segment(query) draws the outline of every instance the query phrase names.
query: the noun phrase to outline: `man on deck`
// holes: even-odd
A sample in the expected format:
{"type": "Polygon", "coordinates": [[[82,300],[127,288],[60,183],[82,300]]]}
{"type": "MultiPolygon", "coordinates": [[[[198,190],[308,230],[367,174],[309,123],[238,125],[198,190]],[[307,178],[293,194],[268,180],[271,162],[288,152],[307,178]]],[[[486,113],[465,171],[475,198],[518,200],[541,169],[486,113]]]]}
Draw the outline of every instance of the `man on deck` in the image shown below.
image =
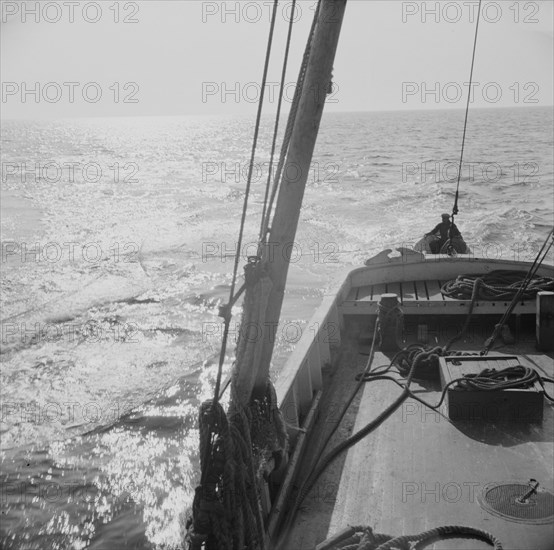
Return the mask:
{"type": "Polygon", "coordinates": [[[432,254],[438,254],[443,246],[449,238],[461,236],[461,234],[456,225],[450,222],[450,215],[445,212],[442,216],[442,222],[435,226],[430,232],[425,234],[425,237],[433,235],[438,237],[438,240],[429,243],[432,254]]]}

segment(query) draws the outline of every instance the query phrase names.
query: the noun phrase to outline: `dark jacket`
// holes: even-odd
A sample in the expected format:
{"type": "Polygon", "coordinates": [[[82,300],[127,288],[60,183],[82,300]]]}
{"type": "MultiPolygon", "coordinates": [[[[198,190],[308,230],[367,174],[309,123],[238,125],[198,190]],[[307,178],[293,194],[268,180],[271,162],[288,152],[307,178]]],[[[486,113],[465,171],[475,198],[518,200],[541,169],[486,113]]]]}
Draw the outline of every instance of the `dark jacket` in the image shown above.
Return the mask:
{"type": "Polygon", "coordinates": [[[441,241],[446,242],[450,237],[450,228],[452,228],[452,237],[456,237],[461,235],[456,225],[451,223],[450,221],[445,222],[441,222],[431,231],[425,235],[434,235],[440,232],[440,237],[441,241]]]}

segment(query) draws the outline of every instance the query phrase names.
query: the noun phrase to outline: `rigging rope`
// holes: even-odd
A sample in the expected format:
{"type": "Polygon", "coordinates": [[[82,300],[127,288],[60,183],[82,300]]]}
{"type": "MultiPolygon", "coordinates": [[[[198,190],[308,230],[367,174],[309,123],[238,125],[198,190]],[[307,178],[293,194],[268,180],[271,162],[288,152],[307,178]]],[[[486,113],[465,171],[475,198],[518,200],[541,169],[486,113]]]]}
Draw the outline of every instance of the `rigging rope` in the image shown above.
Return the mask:
{"type": "Polygon", "coordinates": [[[293,0],[292,5],[285,51],[281,78],[281,82],[276,116],[274,129],[272,146],[271,150],[268,177],[265,192],[260,228],[259,240],[261,244],[264,237],[264,222],[266,215],[266,210],[268,205],[268,201],[273,165],[278,133],[283,96],[290,49],[292,38],[292,34],[295,18],[297,0],[293,0]]]}
{"type": "Polygon", "coordinates": [[[270,198],[269,203],[265,212],[265,218],[262,222],[260,238],[260,246],[264,242],[270,227],[270,221],[273,205],[279,188],[281,177],[285,162],[301,98],[313,40],[319,16],[322,0],[318,0],[318,4],[314,16],[308,40],[306,45],[302,62],[297,81],[297,83],[281,149],[279,162],[277,167],[270,198]]]}
{"type": "MultiPolygon", "coordinates": [[[[254,399],[244,396],[236,384],[232,384],[229,410],[226,415],[220,402],[209,400],[202,404],[199,421],[202,480],[195,493],[192,518],[187,524],[187,538],[190,550],[242,550],[246,547],[252,550],[263,550],[265,546],[265,533],[259,494],[259,483],[272,458],[276,461],[286,453],[287,443],[286,427],[281,412],[277,406],[277,399],[274,388],[268,380],[265,394],[254,399]]],[[[243,306],[243,324],[247,327],[260,325],[271,284],[259,262],[250,262],[246,269],[246,293],[243,306]]],[[[247,330],[240,330],[237,345],[234,376],[253,370],[257,360],[257,348],[247,330]]]]}
{"type": "Polygon", "coordinates": [[[452,212],[452,221],[449,232],[449,238],[451,241],[453,237],[452,233],[455,217],[458,213],[458,205],[460,181],[462,172],[462,167],[466,136],[469,108],[471,99],[473,75],[479,26],[480,18],[481,14],[482,0],[479,0],[477,19],[474,40],[472,59],[470,73],[468,94],[465,115],[464,127],[459,165],[456,191],[454,204],[452,212]]]}
{"type": "MultiPolygon", "coordinates": [[[[524,293],[534,278],[538,269],[543,262],[554,242],[554,227],[545,240],[526,276],[518,292],[513,298],[506,311],[497,325],[496,325],[492,335],[486,342],[485,346],[481,353],[482,355],[486,355],[493,345],[520,298],[524,293]],[[550,245],[546,246],[550,239],[550,245]]],[[[553,280],[550,278],[550,284],[542,284],[538,290],[549,290],[554,289],[553,280]]]]}
{"type": "MultiPolygon", "coordinates": [[[[199,421],[200,439],[201,481],[195,492],[192,515],[187,524],[187,540],[190,550],[263,550],[267,545],[258,485],[262,476],[270,472],[286,452],[288,441],[286,427],[271,380],[267,381],[265,394],[254,398],[247,386],[240,386],[235,380],[254,370],[259,359],[259,344],[247,335],[249,326],[259,326],[263,324],[271,282],[259,256],[249,258],[245,271],[245,282],[239,291],[235,291],[255,156],[261,121],[261,116],[279,0],[275,0],[262,81],[262,88],[255,129],[229,300],[219,311],[225,322],[216,383],[213,399],[202,404],[199,421]],[[228,338],[232,307],[244,290],[245,294],[243,305],[243,316],[237,344],[229,410],[226,415],[220,403],[222,370],[228,338]]],[[[302,77],[295,97],[296,101],[287,130],[285,153],[288,146],[304,81],[307,64],[306,59],[301,70],[302,77]]],[[[310,51],[319,12],[319,3],[306,50],[310,51]]],[[[272,152],[272,162],[279,119],[277,114],[272,152]]],[[[286,65],[291,38],[291,25],[287,40],[286,65]]],[[[268,220],[270,206],[264,211],[268,220]]],[[[282,102],[283,84],[279,95],[282,102]]],[[[283,67],[283,81],[287,69],[283,67]]]]}
{"type": "Polygon", "coordinates": [[[228,338],[231,315],[231,306],[234,301],[235,288],[236,284],[246,217],[251,186],[255,157],[263,107],[273,40],[279,0],[274,0],[272,16],[268,41],[262,79],[260,96],[255,125],[254,135],[245,193],[236,253],[234,263],[232,280],[229,299],[229,307],[221,309],[224,320],[224,326],[218,371],[214,393],[214,401],[217,402],[219,398],[222,372],[228,338]]]}

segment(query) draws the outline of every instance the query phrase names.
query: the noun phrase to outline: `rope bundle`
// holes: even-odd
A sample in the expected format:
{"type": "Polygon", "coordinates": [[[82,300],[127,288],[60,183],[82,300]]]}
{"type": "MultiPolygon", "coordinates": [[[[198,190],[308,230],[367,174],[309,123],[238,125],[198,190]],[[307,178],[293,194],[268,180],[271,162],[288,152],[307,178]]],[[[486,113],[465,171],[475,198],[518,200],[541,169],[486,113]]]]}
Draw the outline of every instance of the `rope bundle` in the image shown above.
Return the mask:
{"type": "Polygon", "coordinates": [[[483,530],[464,526],[452,525],[434,528],[417,535],[393,537],[388,535],[374,533],[370,527],[353,527],[346,531],[344,539],[339,541],[335,540],[335,544],[329,545],[324,544],[317,547],[324,550],[408,550],[414,547],[412,543],[417,543],[419,549],[435,541],[439,538],[466,538],[483,540],[487,542],[497,550],[502,550],[502,546],[499,540],[491,534],[483,530]],[[350,536],[354,530],[356,534],[350,536]]]}
{"type": "Polygon", "coordinates": [[[464,389],[477,389],[483,391],[493,391],[514,388],[526,388],[541,380],[540,376],[534,369],[518,365],[519,366],[509,367],[498,371],[495,369],[485,369],[478,374],[466,374],[463,379],[458,382],[457,387],[464,389]]]}
{"type": "Polygon", "coordinates": [[[229,420],[221,405],[213,400],[202,403],[199,420],[200,440],[200,456],[203,475],[202,483],[196,490],[193,506],[194,521],[189,521],[187,539],[191,549],[200,549],[204,543],[205,550],[230,550],[234,548],[243,548],[245,544],[252,548],[258,548],[263,534],[256,516],[257,502],[256,489],[253,482],[255,478],[249,443],[248,419],[237,415],[229,420]]]}
{"type": "MultiPolygon", "coordinates": [[[[426,380],[436,380],[439,376],[439,357],[444,356],[461,356],[476,355],[470,352],[456,351],[448,351],[438,347],[437,352],[422,358],[418,361],[417,367],[414,373],[414,378],[426,380]]],[[[428,347],[420,344],[411,344],[396,354],[393,358],[388,368],[396,366],[400,374],[404,376],[408,375],[416,358],[419,354],[428,350],[428,347]]],[[[386,371],[378,371],[381,374],[386,371]]],[[[368,376],[366,380],[371,379],[368,376]]]]}
{"type": "Polygon", "coordinates": [[[276,455],[282,456],[286,452],[287,438],[285,423],[277,404],[275,390],[268,380],[264,394],[253,398],[246,383],[238,384],[237,379],[244,374],[253,383],[249,373],[254,373],[263,339],[250,337],[248,327],[261,327],[271,285],[271,281],[258,262],[247,264],[245,271],[245,291],[242,322],[236,352],[236,360],[231,387],[231,399],[227,415],[217,398],[202,403],[199,418],[201,471],[202,475],[200,486],[196,490],[191,521],[187,525],[187,540],[190,550],[265,550],[265,534],[259,492],[260,479],[270,457],[276,455]]]}
{"type": "MultiPolygon", "coordinates": [[[[471,299],[475,283],[479,278],[481,282],[477,295],[477,299],[489,301],[510,300],[514,298],[518,292],[523,287],[526,277],[526,273],[517,271],[503,270],[497,270],[484,275],[460,275],[454,280],[449,281],[444,284],[441,289],[442,294],[451,298],[463,300],[471,299]]],[[[521,296],[522,299],[529,299],[534,298],[539,291],[554,291],[554,279],[545,277],[540,277],[534,276],[529,282],[526,289],[521,296]]]]}

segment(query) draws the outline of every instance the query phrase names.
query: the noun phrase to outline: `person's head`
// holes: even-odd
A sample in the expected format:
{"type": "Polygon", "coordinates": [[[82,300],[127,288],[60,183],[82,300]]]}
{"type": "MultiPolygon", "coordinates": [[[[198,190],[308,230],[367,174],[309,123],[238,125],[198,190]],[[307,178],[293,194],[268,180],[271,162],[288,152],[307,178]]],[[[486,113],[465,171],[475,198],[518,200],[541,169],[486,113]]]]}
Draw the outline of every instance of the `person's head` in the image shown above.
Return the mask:
{"type": "Polygon", "coordinates": [[[441,216],[442,218],[442,222],[449,222],[450,220],[450,215],[446,213],[445,213],[441,216]]]}

